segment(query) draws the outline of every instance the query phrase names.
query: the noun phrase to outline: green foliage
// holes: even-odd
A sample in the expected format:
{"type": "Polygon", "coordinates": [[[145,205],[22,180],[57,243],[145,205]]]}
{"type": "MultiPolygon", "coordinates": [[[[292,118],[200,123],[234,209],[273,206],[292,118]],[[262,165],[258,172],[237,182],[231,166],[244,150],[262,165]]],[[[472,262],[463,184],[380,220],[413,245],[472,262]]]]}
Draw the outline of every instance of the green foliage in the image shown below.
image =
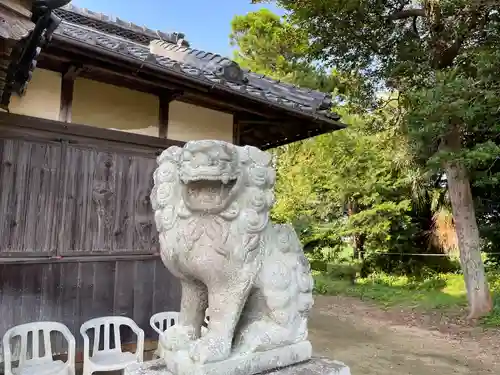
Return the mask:
{"type": "MultiPolygon", "coordinates": [[[[499,112],[500,78],[494,73],[500,69],[500,52],[496,50],[482,50],[475,54],[458,59],[457,66],[439,73],[433,85],[419,88],[408,93],[407,99],[410,110],[408,117],[408,128],[423,159],[429,158],[427,164],[430,168],[439,169],[444,160],[456,160],[468,168],[471,177],[472,189],[476,203],[476,215],[483,240],[483,250],[492,253],[500,253],[500,215],[499,211],[500,201],[500,167],[498,163],[500,152],[500,131],[499,112]],[[444,131],[450,121],[460,124],[460,129],[463,147],[459,152],[451,152],[439,149],[439,133],[444,131]]],[[[490,257],[490,263],[500,264],[500,255],[490,257]]]]}
{"type": "MultiPolygon", "coordinates": [[[[476,220],[483,238],[483,249],[491,253],[500,252],[499,230],[500,226],[500,170],[497,164],[500,156],[499,100],[500,15],[497,2],[474,1],[401,1],[277,0],[276,3],[287,10],[286,23],[307,36],[307,47],[301,42],[302,59],[313,61],[343,77],[354,74],[365,97],[355,90],[346,92],[349,108],[359,114],[366,126],[356,132],[355,141],[344,155],[331,144],[315,145],[324,152],[324,160],[340,160],[341,172],[325,174],[324,180],[311,182],[322,188],[319,195],[315,189],[309,190],[334,220],[341,220],[343,207],[348,213],[341,236],[349,236],[365,251],[428,252],[433,247],[449,248],[458,244],[461,251],[475,258],[474,267],[465,267],[465,276],[485,272],[477,246],[471,245],[479,242],[476,227],[476,220]],[[401,138],[412,162],[404,168],[390,168],[384,162],[393,150],[373,141],[370,136],[388,133],[393,142],[401,138]],[[468,194],[451,196],[436,207],[433,197],[435,191],[446,197],[446,184],[453,184],[454,191],[467,191],[471,186],[476,202],[471,202],[468,194]],[[456,226],[457,236],[444,235],[438,231],[449,233],[454,227],[453,220],[443,227],[443,219],[451,208],[463,226],[456,226]],[[374,93],[383,89],[389,92],[388,98],[374,97],[374,93]],[[445,170],[458,178],[442,178],[445,170]],[[472,229],[467,235],[475,237],[467,241],[465,227],[472,229]],[[366,152],[359,155],[357,146],[366,148],[366,152]],[[396,111],[389,105],[397,98],[396,111]],[[361,103],[375,104],[362,109],[361,103]]],[[[500,256],[491,255],[489,261],[500,265],[500,256]]],[[[470,312],[479,314],[483,304],[478,303],[470,312]]],[[[386,264],[391,271],[401,267],[386,264]]],[[[414,267],[405,267],[406,273],[414,267]]]]}
{"type": "MultiPolygon", "coordinates": [[[[443,1],[406,1],[392,0],[388,1],[320,0],[277,0],[277,4],[288,10],[288,21],[308,34],[310,42],[308,57],[325,63],[346,72],[357,71],[371,77],[383,78],[388,86],[396,87],[400,90],[417,86],[423,82],[432,81],[434,71],[453,66],[456,56],[473,51],[479,46],[496,46],[499,40],[497,3],[493,2],[443,1]]],[[[254,3],[267,2],[255,0],[254,3]]]]}
{"type": "MultiPolygon", "coordinates": [[[[466,305],[466,293],[462,275],[453,273],[443,274],[434,274],[424,278],[420,278],[404,276],[396,276],[384,274],[375,274],[367,278],[357,280],[355,285],[351,285],[343,280],[335,279],[325,273],[315,272],[314,276],[316,293],[320,294],[353,296],[373,300],[387,307],[397,306],[401,307],[418,308],[429,310],[443,308],[454,308],[466,305]]],[[[500,273],[490,273],[489,278],[492,291],[497,299],[500,294],[500,273]]]]}
{"type": "Polygon", "coordinates": [[[346,295],[374,301],[385,307],[419,308],[425,310],[430,310],[444,308],[454,308],[466,306],[466,294],[462,275],[450,274],[435,275],[425,279],[420,279],[403,276],[398,277],[384,274],[377,274],[365,279],[358,279],[354,285],[344,281],[333,279],[320,273],[315,274],[315,290],[317,294],[340,295],[346,295]]]}
{"type": "MultiPolygon", "coordinates": [[[[288,145],[274,150],[277,161],[277,202],[272,213],[273,221],[293,223],[300,236],[311,259],[315,260],[314,267],[322,268],[326,262],[345,263],[353,257],[352,247],[349,255],[338,258],[350,245],[373,261],[375,252],[415,253],[420,251],[439,252],[441,248],[432,245],[427,234],[432,228],[432,211],[426,212],[428,220],[419,220],[416,206],[423,205],[417,190],[426,184],[422,181],[420,168],[413,160],[412,150],[398,123],[401,113],[399,95],[390,95],[384,99],[386,104],[369,112],[362,110],[360,104],[369,102],[372,92],[360,73],[352,71],[340,73],[335,69],[328,71],[308,63],[309,41],[304,29],[283,20],[265,9],[235,18],[232,23],[231,41],[238,49],[235,53],[237,62],[258,72],[301,85],[305,73],[313,87],[333,92],[340,104],[346,97],[350,101],[335,109],[350,126],[344,130],[288,145]]],[[[422,262],[414,262],[406,271],[414,272],[422,262]]],[[[390,261],[390,268],[403,268],[390,261]]],[[[432,204],[429,198],[424,205],[432,204]]]]}
{"type": "Polygon", "coordinates": [[[283,21],[280,17],[266,9],[262,9],[256,12],[252,12],[242,16],[235,16],[231,23],[232,31],[230,35],[231,45],[239,47],[234,54],[234,60],[244,67],[262,74],[276,77],[284,81],[315,89],[319,88],[328,91],[333,91],[333,82],[327,74],[307,63],[304,59],[308,45],[308,36],[305,31],[289,23],[283,21]]]}
{"type": "MultiPolygon", "coordinates": [[[[348,280],[334,277],[326,272],[314,272],[314,293],[325,295],[345,295],[375,302],[386,308],[397,308],[416,309],[426,312],[437,310],[451,311],[461,309],[467,305],[465,286],[462,275],[455,273],[431,274],[423,278],[419,278],[404,276],[396,276],[384,274],[374,274],[368,278],[357,279],[355,285],[348,280]]],[[[488,276],[493,297],[494,305],[492,312],[481,320],[483,325],[493,327],[500,327],[500,273],[491,271],[488,276]]]]}
{"type": "Polygon", "coordinates": [[[300,218],[306,217],[310,220],[306,230],[299,230],[306,244],[319,238],[328,239],[330,245],[345,242],[342,238],[360,235],[365,236],[368,246],[379,251],[388,251],[392,240],[391,228],[411,222],[408,214],[411,209],[410,169],[400,167],[394,163],[394,157],[403,145],[399,141],[398,135],[389,130],[370,134],[363,129],[366,124],[363,118],[356,116],[345,116],[350,120],[351,128],[342,131],[321,136],[289,146],[277,152],[278,167],[277,202],[272,216],[280,221],[296,222],[300,218]],[[354,205],[358,208],[346,216],[346,211],[354,205]]]}
{"type": "MultiPolygon", "coordinates": [[[[498,97],[500,93],[500,78],[492,72],[500,70],[500,51],[483,51],[473,55],[461,57],[455,67],[436,72],[434,80],[407,92],[406,103],[408,109],[407,122],[410,135],[424,158],[430,158],[429,165],[435,168],[439,168],[443,162],[450,159],[461,162],[471,171],[478,170],[490,165],[500,153],[500,145],[494,142],[500,132],[500,124],[498,120],[500,113],[498,97]],[[446,152],[438,148],[441,137],[447,130],[450,123],[459,124],[462,137],[466,142],[463,149],[455,153],[446,152]]],[[[498,184],[498,177],[490,174],[487,178],[476,182],[484,184],[498,184]]]]}
{"type": "Polygon", "coordinates": [[[238,47],[234,54],[234,60],[247,69],[279,79],[286,82],[305,87],[333,93],[335,98],[340,101],[350,100],[351,108],[360,109],[367,105],[373,105],[373,88],[365,77],[357,71],[353,70],[340,73],[336,68],[324,69],[321,65],[311,64],[308,58],[310,43],[309,35],[306,30],[290,22],[284,20],[266,9],[261,10],[240,16],[235,16],[231,22],[232,30],[230,37],[231,45],[238,47]]]}
{"type": "Polygon", "coordinates": [[[265,9],[259,11],[250,13],[243,16],[236,16],[231,22],[232,30],[230,37],[232,46],[237,45],[238,49],[235,53],[235,59],[241,64],[253,70],[263,71],[282,76],[294,73],[296,69],[295,65],[304,53],[307,46],[307,34],[288,23],[282,21],[280,17],[265,9]]]}
{"type": "MultiPolygon", "coordinates": [[[[481,319],[482,323],[486,326],[491,327],[500,327],[500,293],[495,293],[493,296],[493,309],[491,313],[481,319]]],[[[490,280],[490,284],[493,284],[492,289],[495,290],[499,290],[498,284],[498,280],[490,280]]]]}
{"type": "Polygon", "coordinates": [[[360,264],[329,264],[326,271],[328,276],[333,279],[338,280],[343,280],[348,281],[353,284],[354,284],[358,275],[360,271],[360,264]]]}

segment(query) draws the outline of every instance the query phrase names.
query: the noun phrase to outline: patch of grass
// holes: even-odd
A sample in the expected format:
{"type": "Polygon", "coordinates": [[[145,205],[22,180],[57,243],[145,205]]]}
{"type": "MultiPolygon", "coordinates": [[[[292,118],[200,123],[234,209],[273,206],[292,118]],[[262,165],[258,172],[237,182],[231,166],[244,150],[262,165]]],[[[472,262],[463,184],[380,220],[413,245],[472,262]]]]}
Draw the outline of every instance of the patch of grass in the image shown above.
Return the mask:
{"type": "Polygon", "coordinates": [[[489,276],[490,287],[492,292],[493,305],[493,309],[491,313],[487,316],[482,319],[482,323],[486,326],[491,327],[500,327],[500,274],[495,274],[491,273],[490,275],[495,275],[496,277],[489,276]]]}
{"type": "MultiPolygon", "coordinates": [[[[414,308],[426,311],[438,309],[449,310],[461,308],[467,306],[466,294],[463,276],[459,274],[442,274],[421,279],[403,276],[393,276],[381,274],[376,274],[364,279],[357,279],[355,285],[345,280],[336,280],[325,273],[314,272],[316,294],[337,295],[344,295],[359,298],[365,300],[372,300],[387,308],[394,307],[414,308]]],[[[494,297],[495,307],[492,313],[482,321],[485,325],[500,326],[500,273],[490,273],[489,278],[491,291],[494,297]]]]}

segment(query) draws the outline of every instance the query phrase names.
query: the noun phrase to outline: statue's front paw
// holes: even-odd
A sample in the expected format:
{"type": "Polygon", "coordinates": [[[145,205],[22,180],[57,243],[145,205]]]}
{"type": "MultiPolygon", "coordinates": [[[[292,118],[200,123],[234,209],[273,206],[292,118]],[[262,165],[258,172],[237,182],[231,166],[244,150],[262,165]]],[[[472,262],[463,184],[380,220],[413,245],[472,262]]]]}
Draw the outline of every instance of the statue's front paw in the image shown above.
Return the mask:
{"type": "Polygon", "coordinates": [[[176,351],[184,349],[188,349],[190,344],[196,339],[195,331],[194,327],[178,325],[175,325],[168,328],[160,337],[160,343],[165,350],[176,351]]]}
{"type": "Polygon", "coordinates": [[[203,337],[191,344],[189,354],[193,361],[201,364],[205,363],[221,361],[229,357],[231,350],[231,340],[223,338],[208,331],[203,337]]]}

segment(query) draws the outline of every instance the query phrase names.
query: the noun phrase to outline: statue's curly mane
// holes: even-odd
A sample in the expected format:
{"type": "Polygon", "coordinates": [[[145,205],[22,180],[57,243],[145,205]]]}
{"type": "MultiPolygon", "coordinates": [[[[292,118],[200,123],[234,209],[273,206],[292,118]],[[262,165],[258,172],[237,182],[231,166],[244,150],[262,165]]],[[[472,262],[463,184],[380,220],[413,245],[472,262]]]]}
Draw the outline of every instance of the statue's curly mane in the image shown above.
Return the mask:
{"type": "MultiPolygon", "coordinates": [[[[230,226],[233,236],[239,236],[243,246],[230,247],[234,254],[226,254],[245,260],[252,251],[257,250],[261,233],[269,225],[269,212],[274,202],[274,195],[273,191],[276,176],[271,155],[251,146],[238,147],[233,145],[225,144],[233,149],[231,162],[239,172],[238,190],[230,203],[223,211],[216,215],[222,220],[238,224],[230,226]]],[[[157,228],[160,233],[174,229],[180,219],[189,219],[193,214],[186,206],[182,192],[182,183],[180,177],[180,172],[183,161],[183,148],[173,146],[164,151],[157,160],[159,166],[154,174],[154,186],[151,196],[152,206],[155,212],[155,219],[157,228]]],[[[171,246],[166,246],[172,251],[179,251],[171,246]]]]}

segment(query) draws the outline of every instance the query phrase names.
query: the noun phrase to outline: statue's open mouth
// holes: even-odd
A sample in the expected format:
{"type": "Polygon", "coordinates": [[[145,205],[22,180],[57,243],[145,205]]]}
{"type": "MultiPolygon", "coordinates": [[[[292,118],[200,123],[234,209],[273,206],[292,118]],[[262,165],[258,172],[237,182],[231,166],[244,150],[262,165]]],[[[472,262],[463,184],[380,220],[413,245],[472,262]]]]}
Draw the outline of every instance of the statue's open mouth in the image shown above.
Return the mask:
{"type": "Polygon", "coordinates": [[[189,144],[183,152],[182,161],[180,167],[180,180],[183,186],[182,189],[183,199],[186,206],[190,211],[198,211],[216,214],[226,209],[231,203],[237,193],[241,179],[240,172],[237,168],[237,155],[234,149],[224,144],[215,143],[217,144],[200,142],[189,144]]]}
{"type": "Polygon", "coordinates": [[[220,175],[208,173],[206,174],[199,174],[199,170],[196,176],[187,176],[185,175],[181,178],[183,199],[187,208],[192,211],[203,211],[209,213],[217,213],[227,208],[232,201],[236,193],[239,180],[237,176],[220,175]]]}

